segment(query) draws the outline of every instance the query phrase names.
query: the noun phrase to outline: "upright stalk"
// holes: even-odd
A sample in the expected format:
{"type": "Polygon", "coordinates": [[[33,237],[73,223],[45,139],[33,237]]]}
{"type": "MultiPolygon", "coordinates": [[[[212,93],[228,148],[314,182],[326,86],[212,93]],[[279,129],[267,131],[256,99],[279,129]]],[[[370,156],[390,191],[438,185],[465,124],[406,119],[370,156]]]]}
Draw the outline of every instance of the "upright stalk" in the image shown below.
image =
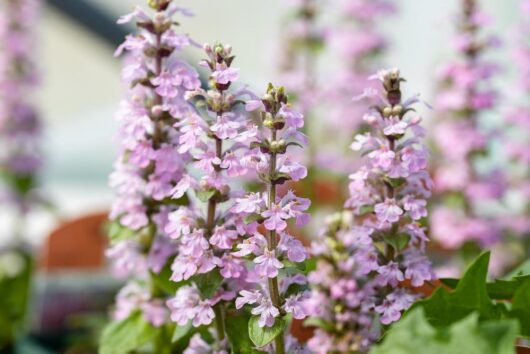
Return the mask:
{"type": "MultiPolygon", "coordinates": [[[[268,193],[268,202],[267,207],[271,209],[276,200],[276,186],[274,182],[274,178],[276,174],[277,154],[271,151],[269,154],[270,155],[269,178],[269,182],[267,187],[268,193]]],[[[268,278],[269,292],[273,305],[279,309],[281,309],[282,301],[279,290],[278,283],[278,277],[268,278]]],[[[270,230],[267,235],[268,250],[272,252],[276,250],[277,244],[277,235],[275,230],[270,230]]],[[[275,338],[275,345],[276,353],[281,354],[285,353],[284,335],[280,335],[275,338]]],[[[274,145],[277,140],[277,132],[274,126],[271,130],[271,145],[274,145]]]]}
{"type": "MultiPolygon", "coordinates": [[[[225,337],[225,328],[224,307],[222,302],[218,302],[214,307],[215,319],[215,324],[218,342],[224,341],[225,337]]],[[[215,198],[211,198],[208,202],[207,219],[206,230],[208,239],[211,237],[215,226],[215,217],[217,205],[217,202],[215,198]]],[[[222,144],[222,140],[214,136],[216,149],[216,157],[222,160],[223,154],[222,144]]],[[[220,167],[217,165],[213,165],[216,172],[220,172],[220,167]]],[[[218,117],[221,116],[222,112],[218,112],[218,117]]]]}

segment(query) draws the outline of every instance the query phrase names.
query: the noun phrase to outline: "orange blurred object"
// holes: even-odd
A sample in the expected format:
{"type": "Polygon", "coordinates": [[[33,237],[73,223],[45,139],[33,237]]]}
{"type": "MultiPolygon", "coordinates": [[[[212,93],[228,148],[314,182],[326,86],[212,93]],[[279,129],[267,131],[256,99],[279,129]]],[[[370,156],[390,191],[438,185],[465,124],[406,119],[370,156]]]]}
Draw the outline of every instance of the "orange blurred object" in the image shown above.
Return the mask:
{"type": "Polygon", "coordinates": [[[83,270],[98,269],[102,268],[105,264],[105,258],[104,253],[107,246],[107,239],[104,228],[104,225],[108,219],[108,213],[97,213],[81,217],[64,223],[51,233],[42,249],[38,261],[38,268],[48,272],[52,272],[67,269],[83,270]]]}

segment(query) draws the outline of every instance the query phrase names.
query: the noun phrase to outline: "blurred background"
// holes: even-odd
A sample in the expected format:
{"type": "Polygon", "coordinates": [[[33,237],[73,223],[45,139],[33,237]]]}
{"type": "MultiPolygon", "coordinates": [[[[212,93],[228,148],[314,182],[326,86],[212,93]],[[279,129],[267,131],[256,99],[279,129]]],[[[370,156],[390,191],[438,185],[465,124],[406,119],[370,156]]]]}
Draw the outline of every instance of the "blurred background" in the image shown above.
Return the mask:
{"type": "MultiPolygon", "coordinates": [[[[134,0],[107,1],[101,0],[53,0],[44,8],[39,31],[39,64],[43,83],[37,94],[37,102],[46,125],[45,146],[47,159],[42,185],[56,206],[61,217],[73,217],[96,211],[106,210],[112,201],[112,191],[107,185],[107,178],[112,168],[116,146],[112,139],[118,125],[112,117],[125,90],[120,83],[120,61],[112,56],[118,41],[127,30],[113,25],[119,15],[129,12],[138,1],[134,0]]],[[[274,65],[275,45],[282,34],[285,8],[280,1],[231,0],[227,1],[189,1],[178,1],[183,6],[193,10],[196,17],[183,19],[182,29],[200,43],[219,41],[231,44],[235,50],[243,81],[260,90],[278,71],[274,65]]],[[[421,93],[428,102],[433,91],[432,75],[437,64],[453,52],[448,42],[454,28],[448,18],[456,11],[458,0],[436,1],[399,0],[400,16],[392,16],[385,26],[392,41],[389,63],[400,68],[409,81],[407,87],[421,93]]],[[[517,1],[483,0],[483,6],[487,12],[495,15],[493,32],[507,36],[517,20],[517,1]]],[[[31,242],[40,242],[53,225],[54,221],[42,216],[30,234],[31,242]]],[[[507,76],[513,75],[508,65],[503,65],[504,71],[498,78],[499,84],[508,83],[507,76]]],[[[509,58],[503,50],[498,53],[501,64],[509,63],[509,58]]],[[[189,54],[193,61],[201,53],[197,51],[189,54]]]]}
{"type": "MultiPolygon", "coordinates": [[[[65,348],[76,342],[67,353],[92,353],[95,338],[91,331],[105,320],[105,312],[118,285],[101,265],[105,263],[102,253],[105,247],[104,232],[99,228],[113,200],[113,193],[107,182],[117,151],[113,138],[118,125],[113,116],[125,91],[120,80],[121,62],[112,55],[115,49],[132,29],[114,24],[117,18],[144,0],[49,0],[42,9],[37,34],[37,64],[42,79],[35,96],[36,104],[44,122],[44,153],[46,157],[40,187],[53,206],[53,211],[38,209],[29,215],[32,221],[24,234],[25,240],[39,251],[37,280],[31,306],[31,326],[48,348],[65,348]],[[95,243],[79,236],[69,243],[82,252],[72,253],[69,247],[60,247],[72,235],[77,233],[101,233],[101,240],[95,243]],[[72,328],[81,328],[82,337],[70,336],[67,345],[61,331],[65,324],[72,328]],[[72,293],[76,294],[76,303],[69,302],[72,293]],[[79,269],[90,270],[83,273],[79,269]]],[[[182,20],[182,30],[189,33],[199,43],[220,41],[232,45],[237,56],[235,66],[241,68],[241,79],[260,93],[269,81],[279,77],[277,63],[278,49],[286,14],[284,1],[233,0],[175,1],[194,12],[196,16],[182,20]]],[[[399,67],[408,81],[407,88],[421,93],[428,103],[434,91],[433,73],[438,64],[454,53],[449,43],[454,28],[450,19],[457,8],[459,0],[397,0],[400,15],[391,17],[384,26],[392,43],[386,60],[393,67],[399,67]]],[[[482,5],[487,12],[496,15],[491,31],[501,35],[506,47],[510,45],[511,32],[518,19],[517,0],[482,0],[482,5]]],[[[509,95],[507,88],[515,75],[510,66],[509,50],[501,50],[494,54],[504,70],[496,79],[504,95],[509,95]]],[[[14,229],[13,212],[0,205],[0,246],[8,241],[14,229]]],[[[188,52],[191,63],[199,60],[200,51],[188,52]]],[[[39,353],[39,349],[32,347],[25,353],[39,353]]],[[[334,65],[331,59],[322,61],[322,65],[334,65]]],[[[429,110],[423,109],[424,118],[429,121],[429,110]]],[[[492,124],[499,123],[497,115],[492,115],[492,124]]],[[[333,0],[328,0],[326,6],[333,7],[333,0]]]]}

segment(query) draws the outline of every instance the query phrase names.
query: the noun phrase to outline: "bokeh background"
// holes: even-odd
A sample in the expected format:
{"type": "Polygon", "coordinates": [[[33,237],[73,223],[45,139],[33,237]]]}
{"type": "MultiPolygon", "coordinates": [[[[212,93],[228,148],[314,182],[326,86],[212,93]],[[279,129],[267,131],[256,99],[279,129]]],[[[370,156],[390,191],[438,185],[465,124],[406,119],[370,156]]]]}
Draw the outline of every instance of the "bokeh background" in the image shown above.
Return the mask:
{"type": "MultiPolygon", "coordinates": [[[[138,1],[134,0],[107,1],[103,0],[51,0],[44,9],[38,29],[38,62],[42,77],[41,87],[36,94],[36,101],[46,125],[45,142],[47,161],[44,171],[42,187],[56,207],[59,218],[69,218],[108,209],[114,195],[107,185],[107,177],[111,171],[116,149],[113,138],[117,125],[112,116],[124,92],[119,76],[120,60],[113,57],[116,42],[127,29],[113,25],[119,15],[129,12],[138,1]]],[[[278,69],[274,66],[278,40],[282,35],[282,26],[285,19],[286,3],[282,1],[235,0],[221,1],[206,0],[197,1],[186,0],[177,3],[194,11],[196,17],[183,19],[182,29],[190,33],[198,43],[220,41],[231,44],[237,53],[237,66],[241,68],[242,81],[260,90],[271,78],[278,77],[278,69]]],[[[388,63],[400,68],[409,81],[408,87],[423,94],[424,99],[428,101],[433,92],[433,71],[437,64],[452,54],[449,41],[453,28],[450,19],[457,7],[458,0],[399,0],[400,16],[392,16],[384,25],[392,41],[388,63]]],[[[517,4],[515,0],[483,0],[483,7],[489,14],[496,14],[492,30],[501,35],[505,46],[510,47],[510,33],[518,18],[517,4]]],[[[57,222],[46,212],[41,211],[32,216],[34,221],[27,235],[30,242],[38,244],[57,222]]],[[[513,75],[507,50],[495,53],[504,70],[497,78],[499,86],[508,86],[513,75]]],[[[9,210],[1,212],[2,233],[9,234],[9,210]]],[[[190,52],[190,59],[196,59],[197,52],[190,52]]],[[[328,0],[327,6],[333,7],[333,0],[328,0]]],[[[429,120],[429,112],[425,111],[425,119],[429,120]]],[[[334,65],[324,60],[323,65],[334,65]]]]}

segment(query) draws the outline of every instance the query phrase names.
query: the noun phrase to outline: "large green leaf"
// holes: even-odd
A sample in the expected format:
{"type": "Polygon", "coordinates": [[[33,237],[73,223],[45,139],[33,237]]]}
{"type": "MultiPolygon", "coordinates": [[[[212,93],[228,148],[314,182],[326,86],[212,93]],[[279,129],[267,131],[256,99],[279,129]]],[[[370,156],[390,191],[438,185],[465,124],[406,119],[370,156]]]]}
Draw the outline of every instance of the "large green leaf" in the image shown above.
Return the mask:
{"type": "Polygon", "coordinates": [[[440,286],[430,298],[417,302],[412,308],[422,307],[429,322],[435,326],[447,326],[462,319],[471,313],[475,311],[479,313],[482,319],[495,319],[500,317],[501,311],[498,307],[494,305],[488,295],[486,281],[490,252],[481,255],[468,269],[454,291],[450,292],[440,286]]]}
{"type": "Polygon", "coordinates": [[[430,325],[422,309],[418,307],[392,327],[382,343],[372,348],[369,354],[465,354],[515,354],[514,345],[518,331],[518,323],[514,320],[486,321],[482,323],[478,322],[479,314],[473,313],[447,328],[437,329],[430,325]]]}
{"type": "Polygon", "coordinates": [[[249,336],[253,343],[258,347],[262,347],[270,343],[279,335],[283,335],[287,325],[286,321],[282,318],[276,318],[274,325],[271,327],[260,327],[258,323],[259,319],[259,316],[252,316],[248,323],[248,330],[249,336]]]}
{"type": "Polygon", "coordinates": [[[128,317],[120,321],[111,322],[104,329],[100,339],[100,343],[99,354],[126,354],[132,350],[138,349],[147,343],[153,341],[157,335],[157,329],[144,319],[140,311],[134,312],[128,317]]]}

